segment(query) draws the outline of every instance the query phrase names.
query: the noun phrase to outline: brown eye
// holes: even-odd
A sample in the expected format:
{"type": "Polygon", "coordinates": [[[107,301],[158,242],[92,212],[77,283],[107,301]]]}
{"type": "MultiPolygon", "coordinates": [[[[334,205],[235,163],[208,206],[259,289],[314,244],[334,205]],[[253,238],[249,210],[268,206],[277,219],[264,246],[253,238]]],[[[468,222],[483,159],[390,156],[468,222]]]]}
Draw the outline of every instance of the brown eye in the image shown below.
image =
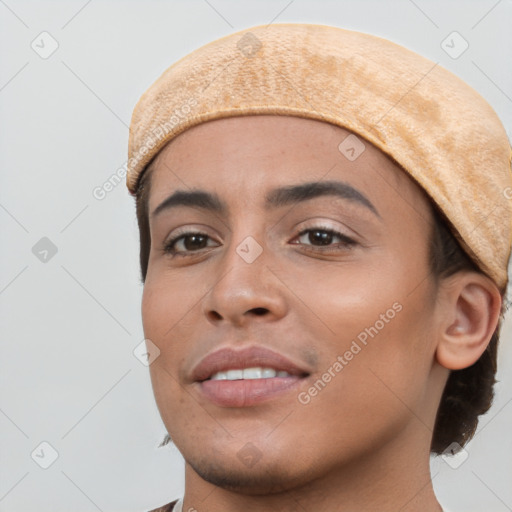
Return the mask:
{"type": "Polygon", "coordinates": [[[169,240],[165,245],[164,249],[165,253],[176,255],[186,255],[187,252],[196,252],[201,249],[208,247],[207,242],[210,238],[209,236],[203,233],[195,232],[187,232],[169,240]]]}
{"type": "Polygon", "coordinates": [[[356,242],[342,233],[331,229],[317,227],[304,230],[298,235],[299,242],[306,245],[311,244],[313,247],[332,246],[334,250],[337,247],[347,247],[357,245],[356,242]],[[331,244],[337,240],[340,241],[334,245],[331,244]]]}

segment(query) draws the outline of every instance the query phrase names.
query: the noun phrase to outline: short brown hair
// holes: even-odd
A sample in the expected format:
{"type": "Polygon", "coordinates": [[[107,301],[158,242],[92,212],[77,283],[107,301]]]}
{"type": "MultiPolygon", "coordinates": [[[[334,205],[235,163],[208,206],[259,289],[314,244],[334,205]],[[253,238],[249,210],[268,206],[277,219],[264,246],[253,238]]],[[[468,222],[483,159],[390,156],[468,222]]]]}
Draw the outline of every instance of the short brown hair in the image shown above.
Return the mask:
{"type": "MultiPolygon", "coordinates": [[[[478,417],[490,409],[494,396],[494,385],[496,381],[498,340],[505,309],[504,300],[503,301],[500,320],[485,351],[475,364],[465,369],[451,371],[438,408],[431,444],[431,453],[442,454],[454,441],[463,447],[474,435],[478,424],[478,417]]],[[[430,268],[433,278],[438,281],[464,270],[481,271],[464,251],[448,227],[448,222],[440,210],[431,202],[434,220],[430,246],[430,268]]],[[[140,254],[141,282],[145,283],[151,243],[148,208],[152,174],[148,168],[142,175],[135,198],[140,240],[140,254]]],[[[168,433],[160,447],[171,441],[168,433]]],[[[504,289],[499,291],[504,299],[506,289],[504,289]]]]}

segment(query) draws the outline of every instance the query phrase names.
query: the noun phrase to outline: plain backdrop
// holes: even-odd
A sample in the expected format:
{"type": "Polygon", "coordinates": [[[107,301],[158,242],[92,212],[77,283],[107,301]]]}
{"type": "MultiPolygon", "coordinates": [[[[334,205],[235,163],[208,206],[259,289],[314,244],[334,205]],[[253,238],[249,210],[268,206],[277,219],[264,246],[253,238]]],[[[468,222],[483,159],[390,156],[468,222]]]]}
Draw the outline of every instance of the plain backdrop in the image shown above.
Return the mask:
{"type": "MultiPolygon", "coordinates": [[[[512,2],[504,0],[458,1],[397,0],[393,1],[241,1],[227,0],[159,1],[30,1],[0,0],[0,208],[1,244],[0,306],[1,310],[0,403],[0,511],[83,512],[141,512],[178,498],[184,490],[183,460],[174,445],[157,448],[166,432],[153,398],[148,368],[137,357],[143,337],[140,314],[141,285],[138,264],[138,235],[133,201],[122,182],[100,200],[92,193],[122,167],[127,157],[128,126],[133,108],[140,95],[172,63],[199,46],[237,30],[273,22],[305,22],[325,24],[371,33],[397,42],[448,68],[480,92],[500,115],[510,137],[512,122],[512,2]],[[445,52],[447,37],[454,41],[457,57],[445,52]]],[[[509,315],[502,336],[495,404],[481,420],[477,436],[467,447],[467,460],[451,465],[439,457],[432,459],[433,484],[442,504],[454,512],[504,512],[512,510],[512,323],[509,315]]]]}

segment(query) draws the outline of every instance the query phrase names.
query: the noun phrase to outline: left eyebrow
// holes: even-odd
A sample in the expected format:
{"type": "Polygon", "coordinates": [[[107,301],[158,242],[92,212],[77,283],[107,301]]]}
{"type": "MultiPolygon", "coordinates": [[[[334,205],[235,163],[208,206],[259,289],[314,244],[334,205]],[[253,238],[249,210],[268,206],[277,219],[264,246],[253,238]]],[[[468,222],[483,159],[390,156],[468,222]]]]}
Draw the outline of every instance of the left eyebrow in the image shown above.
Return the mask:
{"type": "Polygon", "coordinates": [[[266,206],[276,208],[292,204],[322,196],[335,196],[355,202],[365,207],[374,213],[376,216],[381,217],[377,210],[370,200],[358,190],[347,183],[338,181],[327,181],[323,182],[310,182],[276,189],[270,192],[266,198],[266,206]]]}
{"type": "MultiPolygon", "coordinates": [[[[378,217],[381,218],[380,214],[370,200],[358,190],[347,183],[338,181],[326,181],[324,182],[310,182],[274,189],[267,194],[265,201],[266,208],[277,208],[309,200],[323,196],[334,196],[355,202],[365,207],[378,217]]],[[[178,190],[168,197],[151,213],[152,219],[163,211],[180,206],[196,207],[220,214],[225,214],[228,210],[227,204],[219,198],[217,194],[195,189],[190,191],[178,190]]]]}

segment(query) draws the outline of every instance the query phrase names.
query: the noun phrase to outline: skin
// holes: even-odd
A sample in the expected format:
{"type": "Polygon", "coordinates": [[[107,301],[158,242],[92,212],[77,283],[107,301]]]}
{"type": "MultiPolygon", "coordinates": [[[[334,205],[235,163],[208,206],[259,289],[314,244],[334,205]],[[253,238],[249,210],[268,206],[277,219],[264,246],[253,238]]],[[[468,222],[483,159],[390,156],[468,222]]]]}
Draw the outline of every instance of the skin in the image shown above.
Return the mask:
{"type": "Polygon", "coordinates": [[[429,451],[436,411],[450,370],[473,365],[485,348],[498,321],[500,302],[499,290],[483,275],[464,271],[437,284],[429,273],[428,259],[432,212],[427,196],[396,164],[365,140],[365,151],[354,161],[349,161],[337,148],[350,132],[323,122],[283,116],[250,116],[215,120],[189,129],[166,146],[151,165],[150,213],[176,190],[202,189],[217,194],[230,207],[226,216],[188,205],[165,210],[150,219],[151,250],[142,303],[144,334],[160,349],[160,355],[149,367],[157,406],[167,430],[186,461],[184,509],[202,512],[278,510],[432,512],[441,510],[432,487],[429,464],[429,451]],[[218,407],[203,396],[190,376],[192,368],[207,354],[220,347],[261,345],[278,351],[311,371],[296,392],[246,408],[218,407]],[[271,210],[264,208],[264,196],[275,187],[330,180],[346,182],[366,196],[380,216],[353,200],[324,196],[271,210]],[[402,307],[306,405],[298,400],[348,349],[361,332],[375,324],[395,303],[402,307]],[[182,234],[183,229],[207,234],[202,246],[181,240],[175,247],[184,257],[165,253],[164,246],[172,237],[182,234]],[[319,225],[338,231],[357,243],[347,247],[335,236],[324,246],[312,235],[319,225]],[[235,250],[250,235],[262,247],[262,254],[249,264],[235,250]],[[259,458],[250,468],[237,455],[249,443],[259,458]]]}

